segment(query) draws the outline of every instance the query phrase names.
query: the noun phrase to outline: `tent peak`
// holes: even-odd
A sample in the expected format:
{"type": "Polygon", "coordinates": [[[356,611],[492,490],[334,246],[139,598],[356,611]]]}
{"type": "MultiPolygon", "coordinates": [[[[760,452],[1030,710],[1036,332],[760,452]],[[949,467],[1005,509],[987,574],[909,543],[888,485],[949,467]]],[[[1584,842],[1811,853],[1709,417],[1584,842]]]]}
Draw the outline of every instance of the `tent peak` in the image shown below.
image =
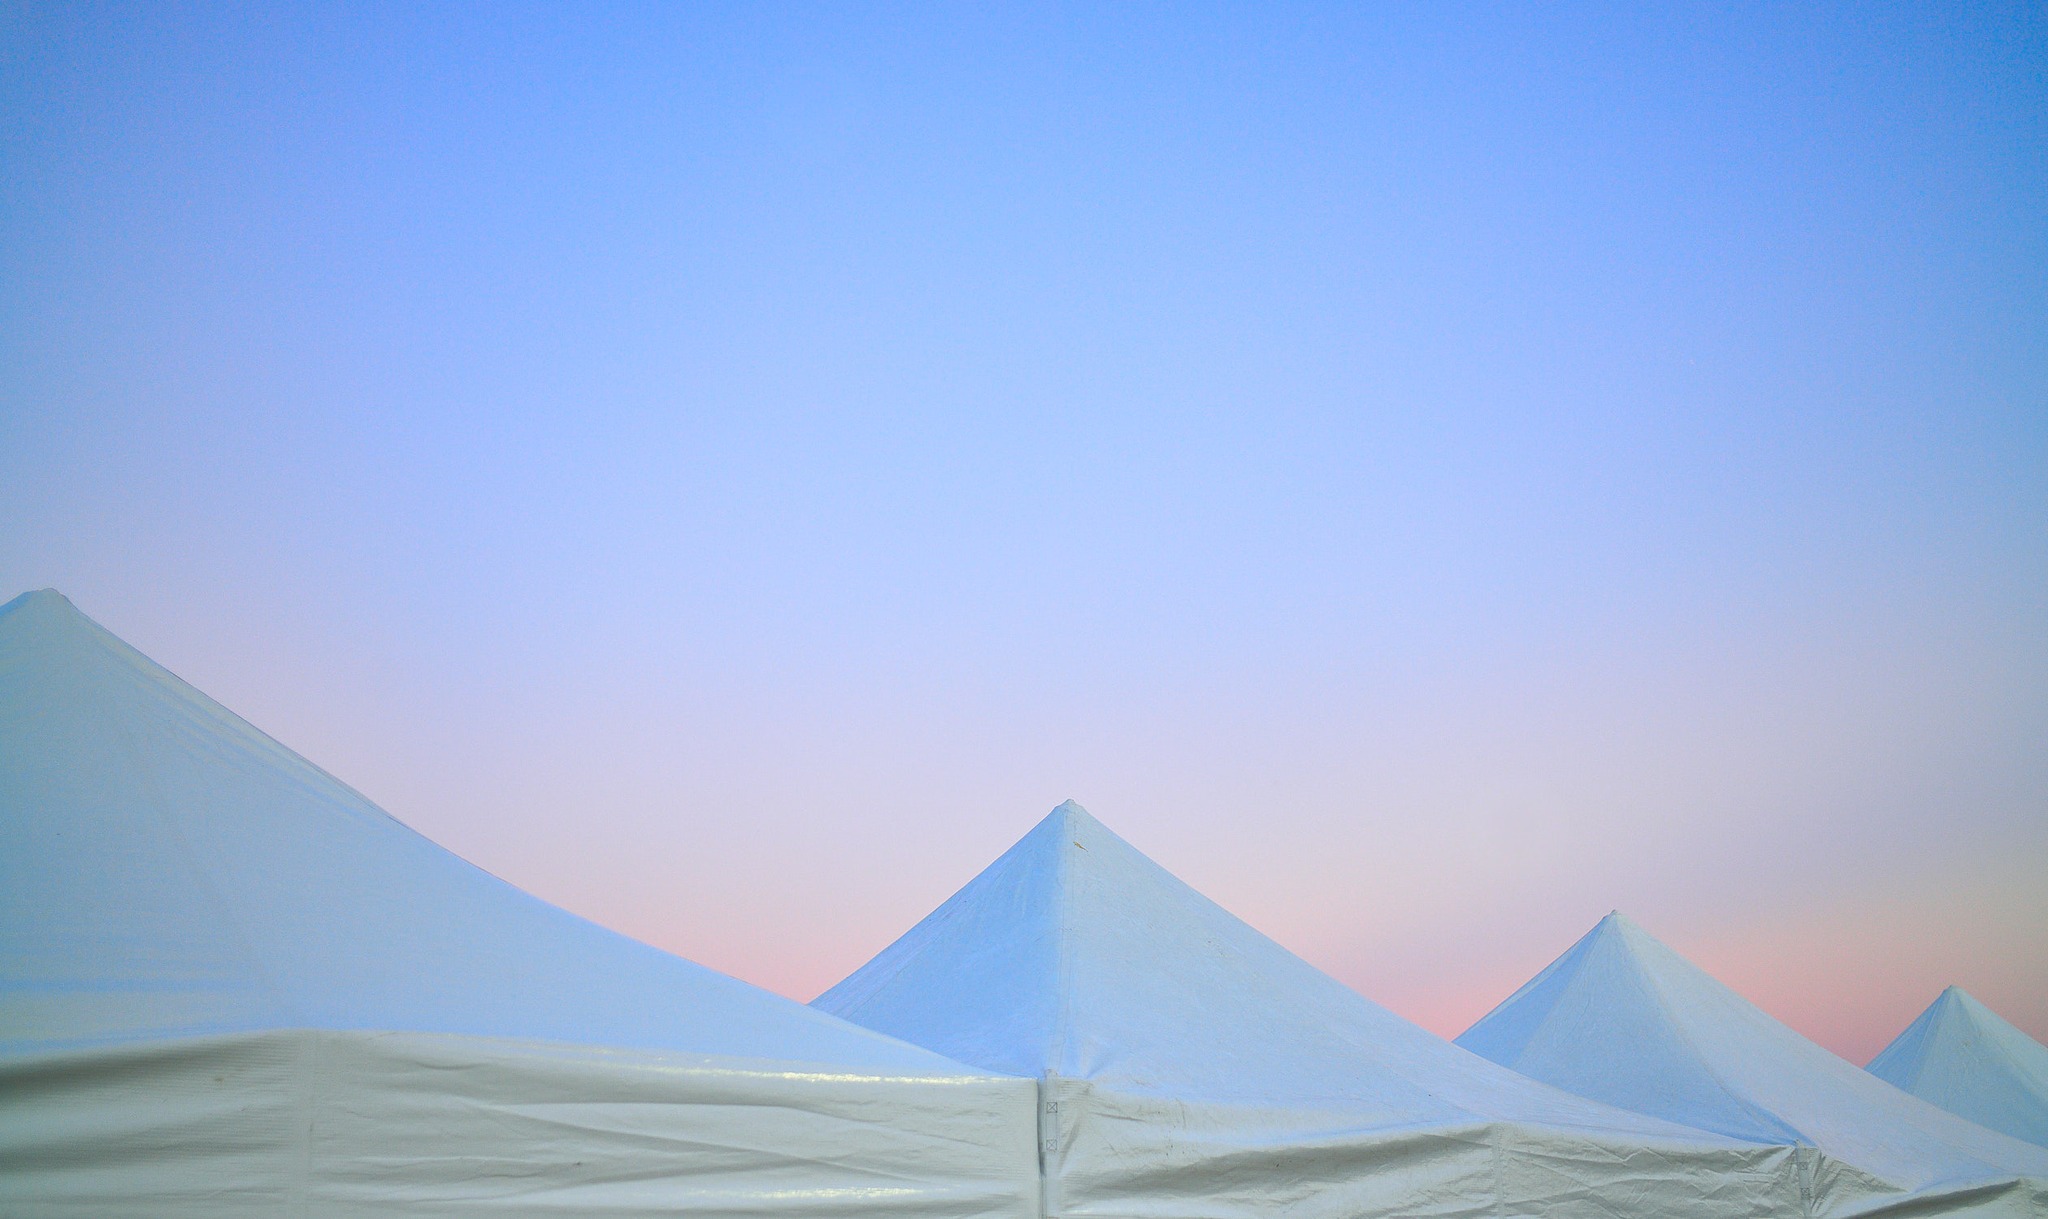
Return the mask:
{"type": "Polygon", "coordinates": [[[53,643],[59,640],[89,638],[114,641],[121,650],[127,648],[78,607],[64,594],[55,588],[44,588],[21,593],[0,606],[0,629],[9,638],[22,642],[39,641],[53,643]]]}
{"type": "Polygon", "coordinates": [[[1977,1013],[1991,1010],[1958,985],[1950,985],[1945,987],[1927,1009],[1928,1013],[1937,1015],[1953,1011],[1962,1013],[1965,1019],[1974,1019],[1977,1013]]]}
{"type": "Polygon", "coordinates": [[[2048,1049],[1958,986],[1951,985],[1867,1064],[1867,1072],[1930,1103],[1990,1129],[2048,1148],[2048,1049]]]}
{"type": "Polygon", "coordinates": [[[1598,921],[1585,937],[1589,942],[1615,937],[1634,942],[1661,943],[1634,920],[1620,910],[1612,910],[1598,921]]]}
{"type": "Polygon", "coordinates": [[[2001,1024],[2010,1024],[1992,1009],[1959,986],[1949,985],[1944,990],[1931,1007],[1935,1009],[1952,1009],[1960,1011],[1973,1021],[1983,1023],[1986,1019],[2001,1024]]]}
{"type": "Polygon", "coordinates": [[[1120,846],[1133,851],[1127,843],[1075,801],[1068,799],[1050,811],[1018,844],[1036,843],[1039,851],[1050,851],[1054,857],[1065,857],[1070,851],[1120,846]]]}
{"type": "MultiPolygon", "coordinates": [[[[1459,1038],[1457,1044],[1527,1075],[1588,1097],[1735,1138],[1766,1144],[1808,1144],[1893,1188],[1918,1189],[1942,1182],[2048,1169],[2034,1150],[1914,1100],[1806,1039],[1619,914],[1614,913],[1459,1038]]],[[[1935,1004],[1953,1020],[1975,1020],[1975,1012],[1960,997],[1935,1004]]]]}
{"type": "Polygon", "coordinates": [[[1319,971],[1168,872],[1072,802],[1066,802],[897,941],[815,1000],[813,1006],[982,1069],[1020,1076],[1077,1080],[1123,1095],[1317,1113],[1316,1123],[1337,1112],[1381,1130],[1497,1121],[1639,1131],[1646,1120],[1559,1094],[1447,1044],[1319,971]]]}
{"type": "Polygon", "coordinates": [[[83,616],[72,601],[56,588],[47,587],[40,589],[23,592],[0,607],[0,615],[11,615],[18,612],[38,610],[67,612],[72,615],[83,616]]]}
{"type": "Polygon", "coordinates": [[[1057,806],[1048,814],[1044,821],[1051,824],[1076,823],[1087,825],[1096,825],[1100,824],[1084,806],[1069,798],[1057,806]]]}

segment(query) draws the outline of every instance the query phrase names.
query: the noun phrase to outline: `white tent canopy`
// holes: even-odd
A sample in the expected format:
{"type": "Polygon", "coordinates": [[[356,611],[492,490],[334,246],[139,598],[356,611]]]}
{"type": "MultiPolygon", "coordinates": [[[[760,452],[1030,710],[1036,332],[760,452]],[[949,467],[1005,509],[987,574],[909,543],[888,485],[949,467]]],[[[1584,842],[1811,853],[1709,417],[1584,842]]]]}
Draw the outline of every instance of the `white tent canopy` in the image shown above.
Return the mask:
{"type": "Polygon", "coordinates": [[[2039,1215],[2048,1202],[2048,1153],[1929,1106],[1868,1074],[1782,1025],[1618,914],[1614,914],[1458,1039],[1458,1044],[1538,1080],[1618,1106],[1736,1137],[1765,1143],[1800,1142],[1824,1154],[1812,1183],[1817,1214],[1863,1213],[1870,1206],[1898,1205],[1919,1214],[1957,1212],[2039,1215]]]}
{"type": "Polygon", "coordinates": [[[1197,894],[1068,802],[885,952],[815,1001],[815,1006],[977,1066],[1042,1077],[1047,1214],[1122,1216],[1588,1215],[1792,1215],[1802,1213],[1792,1150],[1758,1148],[1611,1109],[1541,1086],[1458,1049],[1361,998],[1197,894]]]}
{"type": "Polygon", "coordinates": [[[1920,1098],[1978,1124],[2048,1148],[2048,1050],[1961,989],[1951,986],[1867,1066],[1870,1073],[1920,1098]]]}
{"type": "Polygon", "coordinates": [[[599,928],[523,893],[441,850],[95,625],[48,590],[0,607],[0,1213],[23,1214],[563,1214],[1028,1215],[1036,1213],[1035,1090],[854,1026],[599,928]]]}

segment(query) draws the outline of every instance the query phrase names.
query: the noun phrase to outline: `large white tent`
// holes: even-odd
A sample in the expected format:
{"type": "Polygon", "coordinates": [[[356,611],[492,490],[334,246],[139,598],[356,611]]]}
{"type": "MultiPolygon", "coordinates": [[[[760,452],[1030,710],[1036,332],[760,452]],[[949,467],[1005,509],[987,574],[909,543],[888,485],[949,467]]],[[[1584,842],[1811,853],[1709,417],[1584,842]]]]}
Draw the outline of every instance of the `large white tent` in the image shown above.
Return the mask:
{"type": "Polygon", "coordinates": [[[1370,1003],[1203,898],[1070,803],[1061,806],[974,880],[867,965],[815,1001],[818,1007],[982,1068],[1042,1078],[1043,1152],[1047,1215],[1140,1217],[1331,1216],[1789,1216],[1803,1214],[1794,1150],[1757,1147],[1597,1105],[1535,1083],[1465,1052],[1370,1003]]]}
{"type": "Polygon", "coordinates": [[[0,1214],[27,1215],[556,1215],[1035,1216],[1038,1202],[1034,1084],[953,1063],[611,933],[533,898],[441,850],[92,623],[47,590],[0,607],[0,1214]]]}
{"type": "Polygon", "coordinates": [[[1796,1142],[1819,1151],[1810,1186],[1816,1215],[1877,1213],[2039,1215],[2048,1210],[2048,1153],[1930,1106],[1854,1066],[1778,1022],[1618,914],[1613,914],[1457,1040],[1458,1044],[1538,1080],[1621,1107],[1759,1143],[1796,1142]]]}
{"type": "Polygon", "coordinates": [[[2048,1148],[2048,1049],[1959,988],[1951,986],[1868,1065],[1869,1072],[1901,1089],[1978,1124],[2048,1148]]]}

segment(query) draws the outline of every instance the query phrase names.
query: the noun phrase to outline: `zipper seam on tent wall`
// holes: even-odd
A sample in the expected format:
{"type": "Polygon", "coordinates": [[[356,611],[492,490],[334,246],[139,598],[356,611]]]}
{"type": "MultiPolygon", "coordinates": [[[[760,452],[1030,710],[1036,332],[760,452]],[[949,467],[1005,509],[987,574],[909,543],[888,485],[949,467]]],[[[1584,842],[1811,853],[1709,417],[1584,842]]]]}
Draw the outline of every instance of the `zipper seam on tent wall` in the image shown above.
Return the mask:
{"type": "Polygon", "coordinates": [[[1049,1072],[1035,1081],[1037,1102],[1035,1107],[1036,1117],[1038,1185],[1037,1212],[1041,1219],[1051,1219],[1052,1191],[1049,1170],[1050,1157],[1055,1152],[1058,1137],[1057,1100],[1053,1098],[1049,1072]]]}
{"type": "Polygon", "coordinates": [[[1067,817],[1060,818],[1056,848],[1055,900],[1058,904],[1055,920],[1056,986],[1055,1028],[1057,1037],[1055,1050],[1039,1080],[1040,1102],[1037,1108],[1039,1127],[1039,1214],[1042,1219],[1055,1219],[1061,1201],[1054,1173],[1058,1160],[1061,1125],[1056,1084],[1071,1045],[1073,981],[1071,919],[1074,896],[1069,878],[1073,871],[1072,851],[1079,847],[1072,837],[1067,817]]]}
{"type": "Polygon", "coordinates": [[[1059,836],[1056,846],[1055,900],[1058,904],[1055,919],[1055,961],[1057,990],[1054,1027],[1056,1039],[1053,1055],[1048,1060],[1048,1073],[1056,1076],[1067,1060],[1073,1022],[1072,1000],[1073,992],[1072,929],[1070,925],[1074,897],[1069,879],[1073,871],[1071,851],[1079,847],[1073,840],[1064,816],[1058,826],[1059,836]]]}

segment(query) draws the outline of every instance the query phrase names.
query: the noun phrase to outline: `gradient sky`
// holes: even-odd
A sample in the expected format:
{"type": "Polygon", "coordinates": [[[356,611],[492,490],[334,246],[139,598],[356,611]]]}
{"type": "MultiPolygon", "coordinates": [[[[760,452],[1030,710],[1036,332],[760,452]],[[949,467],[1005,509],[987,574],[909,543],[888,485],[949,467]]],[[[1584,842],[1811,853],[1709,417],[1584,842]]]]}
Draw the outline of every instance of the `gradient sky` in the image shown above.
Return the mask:
{"type": "Polygon", "coordinates": [[[1474,7],[110,7],[8,3],[0,12],[0,598],[45,585],[430,836],[504,877],[608,925],[804,1000],[859,965],[1068,796],[1238,914],[1381,1003],[1454,1035],[1616,906],[1796,1027],[1860,1063],[1953,981],[2040,1038],[2048,1033],[2048,14],[2037,5],[1474,7]]]}

